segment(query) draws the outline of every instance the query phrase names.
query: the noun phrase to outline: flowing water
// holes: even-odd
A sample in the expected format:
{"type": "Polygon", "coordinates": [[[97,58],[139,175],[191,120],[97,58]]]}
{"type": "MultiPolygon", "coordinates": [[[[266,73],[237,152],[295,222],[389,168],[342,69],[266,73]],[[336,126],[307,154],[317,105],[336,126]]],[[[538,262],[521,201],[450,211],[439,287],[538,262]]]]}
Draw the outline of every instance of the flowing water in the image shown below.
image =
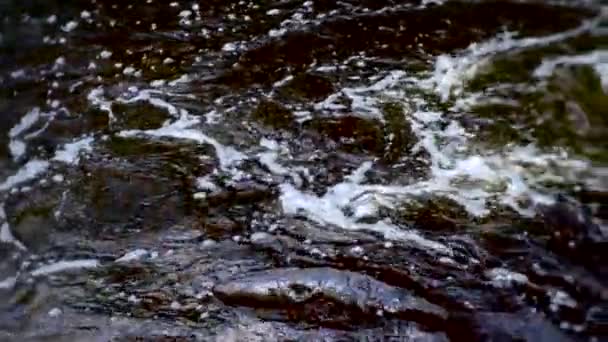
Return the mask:
{"type": "Polygon", "coordinates": [[[608,10],[600,1],[504,1],[360,0],[330,1],[2,0],[0,12],[0,340],[17,341],[599,341],[608,338],[608,10]]]}

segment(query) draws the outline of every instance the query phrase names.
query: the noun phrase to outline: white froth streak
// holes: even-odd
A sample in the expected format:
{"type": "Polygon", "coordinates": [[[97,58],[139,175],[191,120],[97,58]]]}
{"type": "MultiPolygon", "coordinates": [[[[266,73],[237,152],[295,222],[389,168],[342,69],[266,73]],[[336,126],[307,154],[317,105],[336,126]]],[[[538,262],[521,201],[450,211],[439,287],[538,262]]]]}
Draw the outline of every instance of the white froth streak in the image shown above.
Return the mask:
{"type": "MultiPolygon", "coordinates": [[[[48,170],[50,166],[50,162],[46,160],[32,159],[23,166],[14,174],[8,177],[4,182],[0,184],[0,191],[7,191],[21,184],[35,179],[48,170]]],[[[81,150],[91,150],[91,145],[93,141],[93,137],[88,137],[68,144],[64,145],[62,149],[58,150],[52,160],[68,164],[73,164],[78,163],[81,150]]],[[[0,203],[0,222],[2,222],[0,228],[0,241],[6,243],[11,243],[21,249],[25,250],[26,248],[23,244],[14,237],[9,226],[4,209],[4,203],[0,203]]]]}
{"type": "Polygon", "coordinates": [[[20,169],[13,175],[8,177],[4,182],[0,184],[0,191],[5,191],[10,189],[17,185],[34,179],[47,170],[49,166],[49,162],[44,160],[34,159],[28,162],[20,169]]]}
{"type": "Polygon", "coordinates": [[[539,37],[531,37],[519,39],[514,39],[512,32],[507,32],[498,37],[482,43],[473,43],[465,50],[457,56],[454,56],[446,54],[438,56],[435,65],[435,69],[433,75],[421,85],[438,93],[443,101],[447,101],[453,91],[457,95],[461,94],[463,82],[474,75],[485,58],[494,54],[504,52],[515,49],[530,48],[530,47],[547,45],[553,43],[578,35],[591,29],[596,26],[600,19],[599,17],[593,20],[586,21],[578,27],[570,30],[547,36],[539,37]]]}
{"type": "Polygon", "coordinates": [[[403,229],[386,220],[371,224],[357,222],[357,215],[347,216],[343,210],[349,207],[366,215],[375,214],[378,206],[370,201],[364,201],[353,208],[356,200],[367,193],[367,186],[362,186],[357,183],[364,179],[364,174],[371,167],[371,163],[365,163],[356,170],[347,180],[332,187],[321,197],[299,191],[293,185],[285,183],[280,186],[281,193],[280,198],[284,213],[289,215],[304,214],[311,220],[320,224],[330,224],[348,230],[361,230],[374,231],[380,233],[388,240],[411,241],[423,247],[431,249],[443,254],[451,255],[451,250],[443,244],[424,238],[415,231],[403,229]]]}
{"type": "Polygon", "coordinates": [[[147,250],[143,249],[137,249],[126,253],[121,257],[115,260],[116,263],[126,263],[139,260],[150,255],[150,254],[147,250]]]}
{"type": "Polygon", "coordinates": [[[15,277],[9,277],[0,281],[0,290],[9,290],[13,288],[15,286],[17,278],[15,277]]]}
{"type": "Polygon", "coordinates": [[[591,65],[600,78],[604,91],[608,93],[608,50],[597,50],[582,54],[571,56],[563,56],[543,61],[541,65],[534,71],[533,75],[538,78],[545,78],[551,76],[557,67],[563,65],[591,65]]]}
{"type": "MultiPolygon", "coordinates": [[[[4,182],[0,184],[0,191],[6,191],[18,185],[36,178],[47,170],[50,165],[49,161],[37,159],[32,159],[22,167],[13,175],[8,177],[4,182]]],[[[94,138],[90,137],[66,145],[61,149],[57,151],[53,159],[53,160],[70,164],[73,164],[79,161],[78,157],[81,150],[90,150],[93,139],[94,138]]]]}
{"type": "Polygon", "coordinates": [[[42,266],[32,271],[31,275],[35,277],[40,276],[44,276],[56,273],[81,269],[86,269],[95,268],[100,265],[99,261],[95,259],[84,259],[80,260],[61,261],[48,265],[42,266]]]}
{"type": "Polygon", "coordinates": [[[263,138],[260,141],[260,145],[268,150],[257,154],[257,157],[260,162],[267,167],[270,172],[277,175],[286,175],[290,174],[290,170],[284,167],[278,162],[279,154],[281,150],[281,146],[274,140],[263,138]]]}
{"type": "Polygon", "coordinates": [[[331,111],[347,109],[347,107],[337,102],[342,94],[351,100],[350,109],[360,115],[366,114],[375,119],[384,120],[382,113],[378,108],[379,100],[369,95],[389,88],[394,86],[406,75],[404,71],[400,70],[394,70],[378,81],[369,86],[355,87],[347,87],[342,89],[339,93],[333,94],[324,100],[315,104],[315,110],[329,110],[331,111]]]}
{"type": "Polygon", "coordinates": [[[18,160],[25,155],[27,147],[26,141],[38,136],[46,130],[54,119],[57,112],[41,112],[39,108],[35,107],[28,111],[21,119],[9,132],[9,149],[14,160],[18,160]],[[39,122],[42,118],[46,118],[46,120],[40,128],[32,132],[26,133],[39,122]]]}
{"type": "MultiPolygon", "coordinates": [[[[15,174],[7,178],[0,186],[0,191],[6,191],[23,182],[33,179],[39,174],[45,171],[48,166],[48,162],[38,160],[34,160],[29,162],[15,174]]],[[[0,228],[0,242],[11,244],[22,250],[26,250],[26,247],[18,240],[14,236],[11,231],[9,223],[8,223],[4,207],[4,203],[0,203],[0,222],[2,222],[0,228]]]]}
{"type": "Polygon", "coordinates": [[[222,145],[216,140],[204,134],[200,130],[191,128],[200,123],[199,118],[193,117],[186,113],[182,113],[181,118],[158,129],[152,130],[129,130],[120,132],[119,135],[123,137],[130,137],[140,135],[140,134],[157,137],[167,137],[191,140],[203,144],[208,144],[214,147],[217,156],[219,160],[220,168],[228,171],[239,162],[247,158],[245,155],[231,147],[222,145]]]}
{"type": "Polygon", "coordinates": [[[55,156],[52,160],[62,162],[68,164],[77,164],[80,159],[80,153],[83,151],[92,151],[92,146],[91,146],[94,141],[94,137],[87,137],[71,143],[65,144],[62,149],[56,151],[55,156]]]}
{"type": "Polygon", "coordinates": [[[41,117],[41,113],[39,108],[35,107],[23,116],[18,124],[13,127],[9,132],[9,137],[14,138],[31,128],[41,117]]]}
{"type": "Polygon", "coordinates": [[[105,99],[104,96],[104,91],[103,86],[99,86],[99,87],[92,89],[87,96],[87,100],[93,105],[108,113],[109,124],[111,125],[116,119],[112,110],[112,102],[105,99]]]}
{"type": "MultiPolygon", "coordinates": [[[[138,91],[137,95],[131,98],[126,99],[122,98],[118,98],[117,101],[123,103],[133,103],[141,101],[149,102],[153,106],[166,109],[169,114],[175,118],[179,118],[180,111],[173,105],[161,99],[151,96],[157,94],[162,94],[161,92],[154,90],[142,90],[138,91]]],[[[176,80],[176,82],[174,85],[178,83],[176,80]]]]}

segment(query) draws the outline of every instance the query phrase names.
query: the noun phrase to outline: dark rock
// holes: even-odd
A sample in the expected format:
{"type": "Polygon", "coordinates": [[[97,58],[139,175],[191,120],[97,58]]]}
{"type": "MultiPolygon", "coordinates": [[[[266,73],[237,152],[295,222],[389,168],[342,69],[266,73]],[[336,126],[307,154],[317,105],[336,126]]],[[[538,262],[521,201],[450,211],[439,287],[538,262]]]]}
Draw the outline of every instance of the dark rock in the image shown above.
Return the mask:
{"type": "Polygon", "coordinates": [[[18,193],[9,197],[6,204],[6,211],[13,235],[28,248],[37,251],[48,248],[48,243],[53,240],[53,234],[54,230],[57,226],[55,211],[60,207],[61,199],[61,190],[57,186],[50,188],[40,188],[36,187],[25,193],[18,193]]]}
{"type": "Polygon", "coordinates": [[[386,121],[386,127],[385,127],[387,139],[387,144],[384,158],[388,163],[393,163],[399,160],[402,156],[407,155],[417,140],[405,116],[406,114],[403,107],[397,103],[388,103],[384,105],[383,110],[384,117],[386,121]]]}
{"type": "Polygon", "coordinates": [[[606,258],[607,254],[603,252],[608,244],[608,238],[602,231],[597,224],[592,221],[588,208],[577,205],[563,198],[556,203],[550,206],[540,207],[540,214],[547,230],[551,235],[548,242],[548,247],[557,253],[571,258],[576,261],[582,263],[590,269],[601,274],[607,274],[608,271],[605,266],[606,258]]]}
{"type": "Polygon", "coordinates": [[[589,309],[587,313],[586,322],[585,322],[588,327],[590,333],[602,336],[608,336],[608,303],[602,303],[594,306],[589,309]]]}
{"type": "Polygon", "coordinates": [[[271,101],[263,100],[257,107],[252,114],[253,118],[268,126],[279,128],[287,128],[293,123],[294,119],[293,113],[288,109],[281,105],[275,102],[271,101]]]}
{"type": "Polygon", "coordinates": [[[381,154],[384,149],[384,135],[381,123],[374,120],[369,120],[351,115],[335,118],[321,118],[311,120],[304,124],[304,128],[309,128],[327,136],[337,142],[341,144],[342,148],[350,152],[359,151],[357,152],[366,151],[381,154]]]}
{"type": "Polygon", "coordinates": [[[306,73],[303,73],[296,76],[287,84],[281,89],[281,92],[290,95],[292,95],[306,99],[315,100],[319,100],[323,99],[335,91],[332,82],[323,76],[306,73]]]}
{"type": "Polygon", "coordinates": [[[433,198],[419,199],[421,200],[399,209],[399,219],[404,220],[406,223],[413,224],[418,228],[427,231],[434,231],[438,232],[447,231],[456,231],[461,227],[470,222],[470,218],[466,210],[452,200],[445,198],[433,198]]]}
{"type": "MultiPolygon", "coordinates": [[[[419,322],[426,325],[436,327],[447,318],[447,313],[444,309],[425,300],[414,296],[406,290],[390,286],[367,276],[349,271],[340,271],[329,268],[313,268],[307,269],[288,268],[266,271],[216,285],[213,290],[216,296],[227,303],[260,307],[282,308],[296,311],[308,303],[317,303],[317,309],[322,311],[324,306],[339,306],[345,315],[350,309],[355,317],[358,313],[373,316],[379,311],[387,315],[394,316],[419,322]]],[[[330,316],[325,319],[332,319],[330,310],[330,316]]]]}
{"type": "Polygon", "coordinates": [[[475,336],[475,340],[492,341],[522,341],[531,342],[544,341],[567,342],[572,340],[571,338],[540,315],[531,312],[511,313],[491,313],[479,313],[475,319],[477,327],[473,329],[475,336]]]}
{"type": "Polygon", "coordinates": [[[223,238],[237,234],[242,232],[243,227],[233,220],[229,218],[224,216],[215,217],[211,216],[204,219],[203,224],[203,228],[209,237],[216,239],[223,238]]]}
{"type": "Polygon", "coordinates": [[[115,114],[117,118],[117,122],[113,126],[118,129],[137,129],[146,130],[159,128],[169,117],[169,113],[165,110],[146,102],[136,102],[127,104],[119,103],[114,103],[112,106],[112,110],[115,114]]]}

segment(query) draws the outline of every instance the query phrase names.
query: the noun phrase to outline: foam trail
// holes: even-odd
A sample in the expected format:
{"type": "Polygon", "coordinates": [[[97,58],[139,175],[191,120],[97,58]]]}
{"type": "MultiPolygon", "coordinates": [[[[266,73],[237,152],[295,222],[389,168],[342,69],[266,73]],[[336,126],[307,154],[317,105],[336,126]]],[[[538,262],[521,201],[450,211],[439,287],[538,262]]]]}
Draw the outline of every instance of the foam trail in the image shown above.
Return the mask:
{"type": "Polygon", "coordinates": [[[0,230],[0,242],[12,244],[16,246],[18,248],[22,250],[26,250],[27,248],[18,240],[14,237],[10,229],[10,228],[9,224],[5,222],[1,225],[0,230]]]}
{"type": "Polygon", "coordinates": [[[354,172],[347,180],[332,187],[321,197],[299,191],[290,184],[285,183],[280,186],[280,200],[284,213],[289,215],[304,214],[311,220],[320,224],[330,224],[348,230],[361,230],[374,231],[382,234],[385,238],[390,240],[411,241],[423,247],[434,250],[439,253],[450,255],[452,250],[442,244],[425,238],[414,231],[402,229],[385,220],[371,224],[358,222],[358,218],[375,214],[378,206],[364,196],[368,190],[366,186],[361,186],[358,182],[362,181],[364,173],[372,166],[368,163],[364,163],[361,167],[354,172]],[[348,208],[352,209],[354,215],[346,215],[344,210],[348,208]]]}
{"type": "Polygon", "coordinates": [[[81,259],[83,260],[61,261],[48,265],[42,266],[32,271],[31,274],[33,276],[44,276],[56,273],[67,271],[82,269],[95,268],[100,265],[99,261],[95,259],[81,259]]]}
{"type": "Polygon", "coordinates": [[[557,67],[561,65],[591,65],[599,76],[604,89],[608,89],[608,50],[597,50],[588,53],[571,56],[563,56],[543,61],[541,65],[535,69],[533,75],[538,78],[545,78],[551,76],[557,67]]]}
{"type": "Polygon", "coordinates": [[[117,101],[123,103],[133,103],[141,101],[149,102],[152,105],[161,108],[166,109],[169,114],[174,117],[178,119],[180,112],[177,107],[163,100],[156,98],[151,95],[156,94],[161,94],[163,93],[155,90],[142,90],[138,91],[136,96],[127,99],[123,98],[118,98],[117,101]]]}
{"type": "Polygon", "coordinates": [[[9,145],[9,149],[14,160],[17,160],[22,157],[25,153],[27,147],[25,143],[22,139],[17,139],[19,135],[20,135],[29,129],[37,123],[41,116],[40,108],[36,107],[32,109],[21,118],[20,122],[15,125],[9,132],[9,136],[10,140],[9,145]]]}
{"type": "Polygon", "coordinates": [[[446,54],[437,57],[433,74],[429,79],[421,84],[428,89],[433,90],[441,97],[442,101],[447,101],[453,91],[455,96],[461,94],[463,81],[473,76],[476,72],[478,68],[487,57],[512,50],[547,45],[573,37],[590,30],[597,25],[600,19],[598,18],[592,20],[586,21],[579,27],[566,31],[547,36],[539,37],[531,37],[519,39],[513,39],[514,33],[507,32],[498,37],[482,43],[473,43],[458,56],[454,56],[446,54]]]}
{"type": "Polygon", "coordinates": [[[13,175],[8,177],[4,182],[0,184],[0,191],[5,191],[10,189],[17,185],[34,179],[47,170],[50,165],[48,161],[36,159],[33,159],[24,165],[17,173],[13,175]]]}
{"type": "Polygon", "coordinates": [[[341,95],[348,97],[351,104],[349,109],[356,112],[360,115],[364,113],[373,118],[379,119],[383,122],[383,116],[381,112],[378,108],[380,100],[369,95],[393,87],[398,84],[401,79],[405,77],[406,73],[401,70],[393,70],[384,77],[375,83],[369,86],[355,87],[348,87],[344,88],[338,93],[331,95],[326,99],[314,105],[316,110],[328,110],[332,111],[348,109],[345,105],[338,103],[341,95]]]}
{"type": "Polygon", "coordinates": [[[57,151],[53,159],[53,160],[69,164],[77,164],[80,159],[80,151],[91,151],[93,146],[91,146],[94,141],[94,137],[87,137],[80,140],[64,145],[62,149],[57,151]]]}
{"type": "Polygon", "coordinates": [[[180,139],[192,140],[202,144],[208,144],[214,147],[217,156],[219,160],[220,166],[223,170],[229,170],[242,160],[246,159],[245,155],[231,147],[222,145],[216,140],[204,134],[201,131],[191,128],[200,123],[199,118],[193,117],[183,112],[180,119],[174,122],[154,130],[133,130],[123,131],[119,133],[120,136],[127,137],[135,136],[141,134],[158,137],[170,137],[180,139]]]}
{"type": "Polygon", "coordinates": [[[36,107],[32,109],[26,114],[22,117],[19,123],[12,128],[9,132],[9,137],[14,138],[31,128],[35,124],[37,123],[41,116],[40,108],[36,107]]]}
{"type": "Polygon", "coordinates": [[[107,100],[103,97],[104,93],[104,90],[102,86],[100,86],[91,90],[87,96],[87,100],[93,105],[108,113],[109,122],[110,126],[116,119],[114,114],[112,110],[112,102],[107,100]]]}
{"type": "Polygon", "coordinates": [[[0,282],[0,290],[9,290],[13,288],[15,286],[17,278],[15,277],[9,277],[2,280],[0,282]]]}

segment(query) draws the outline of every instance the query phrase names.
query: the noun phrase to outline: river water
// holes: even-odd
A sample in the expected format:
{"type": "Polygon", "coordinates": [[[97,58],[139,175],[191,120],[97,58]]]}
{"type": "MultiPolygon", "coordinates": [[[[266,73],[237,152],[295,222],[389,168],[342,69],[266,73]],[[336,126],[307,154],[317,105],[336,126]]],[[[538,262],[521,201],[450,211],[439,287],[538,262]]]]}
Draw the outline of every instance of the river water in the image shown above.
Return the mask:
{"type": "Polygon", "coordinates": [[[316,1],[2,0],[0,12],[0,341],[387,341],[600,341],[608,337],[608,10],[600,1],[408,1],[404,0],[316,1]]]}

